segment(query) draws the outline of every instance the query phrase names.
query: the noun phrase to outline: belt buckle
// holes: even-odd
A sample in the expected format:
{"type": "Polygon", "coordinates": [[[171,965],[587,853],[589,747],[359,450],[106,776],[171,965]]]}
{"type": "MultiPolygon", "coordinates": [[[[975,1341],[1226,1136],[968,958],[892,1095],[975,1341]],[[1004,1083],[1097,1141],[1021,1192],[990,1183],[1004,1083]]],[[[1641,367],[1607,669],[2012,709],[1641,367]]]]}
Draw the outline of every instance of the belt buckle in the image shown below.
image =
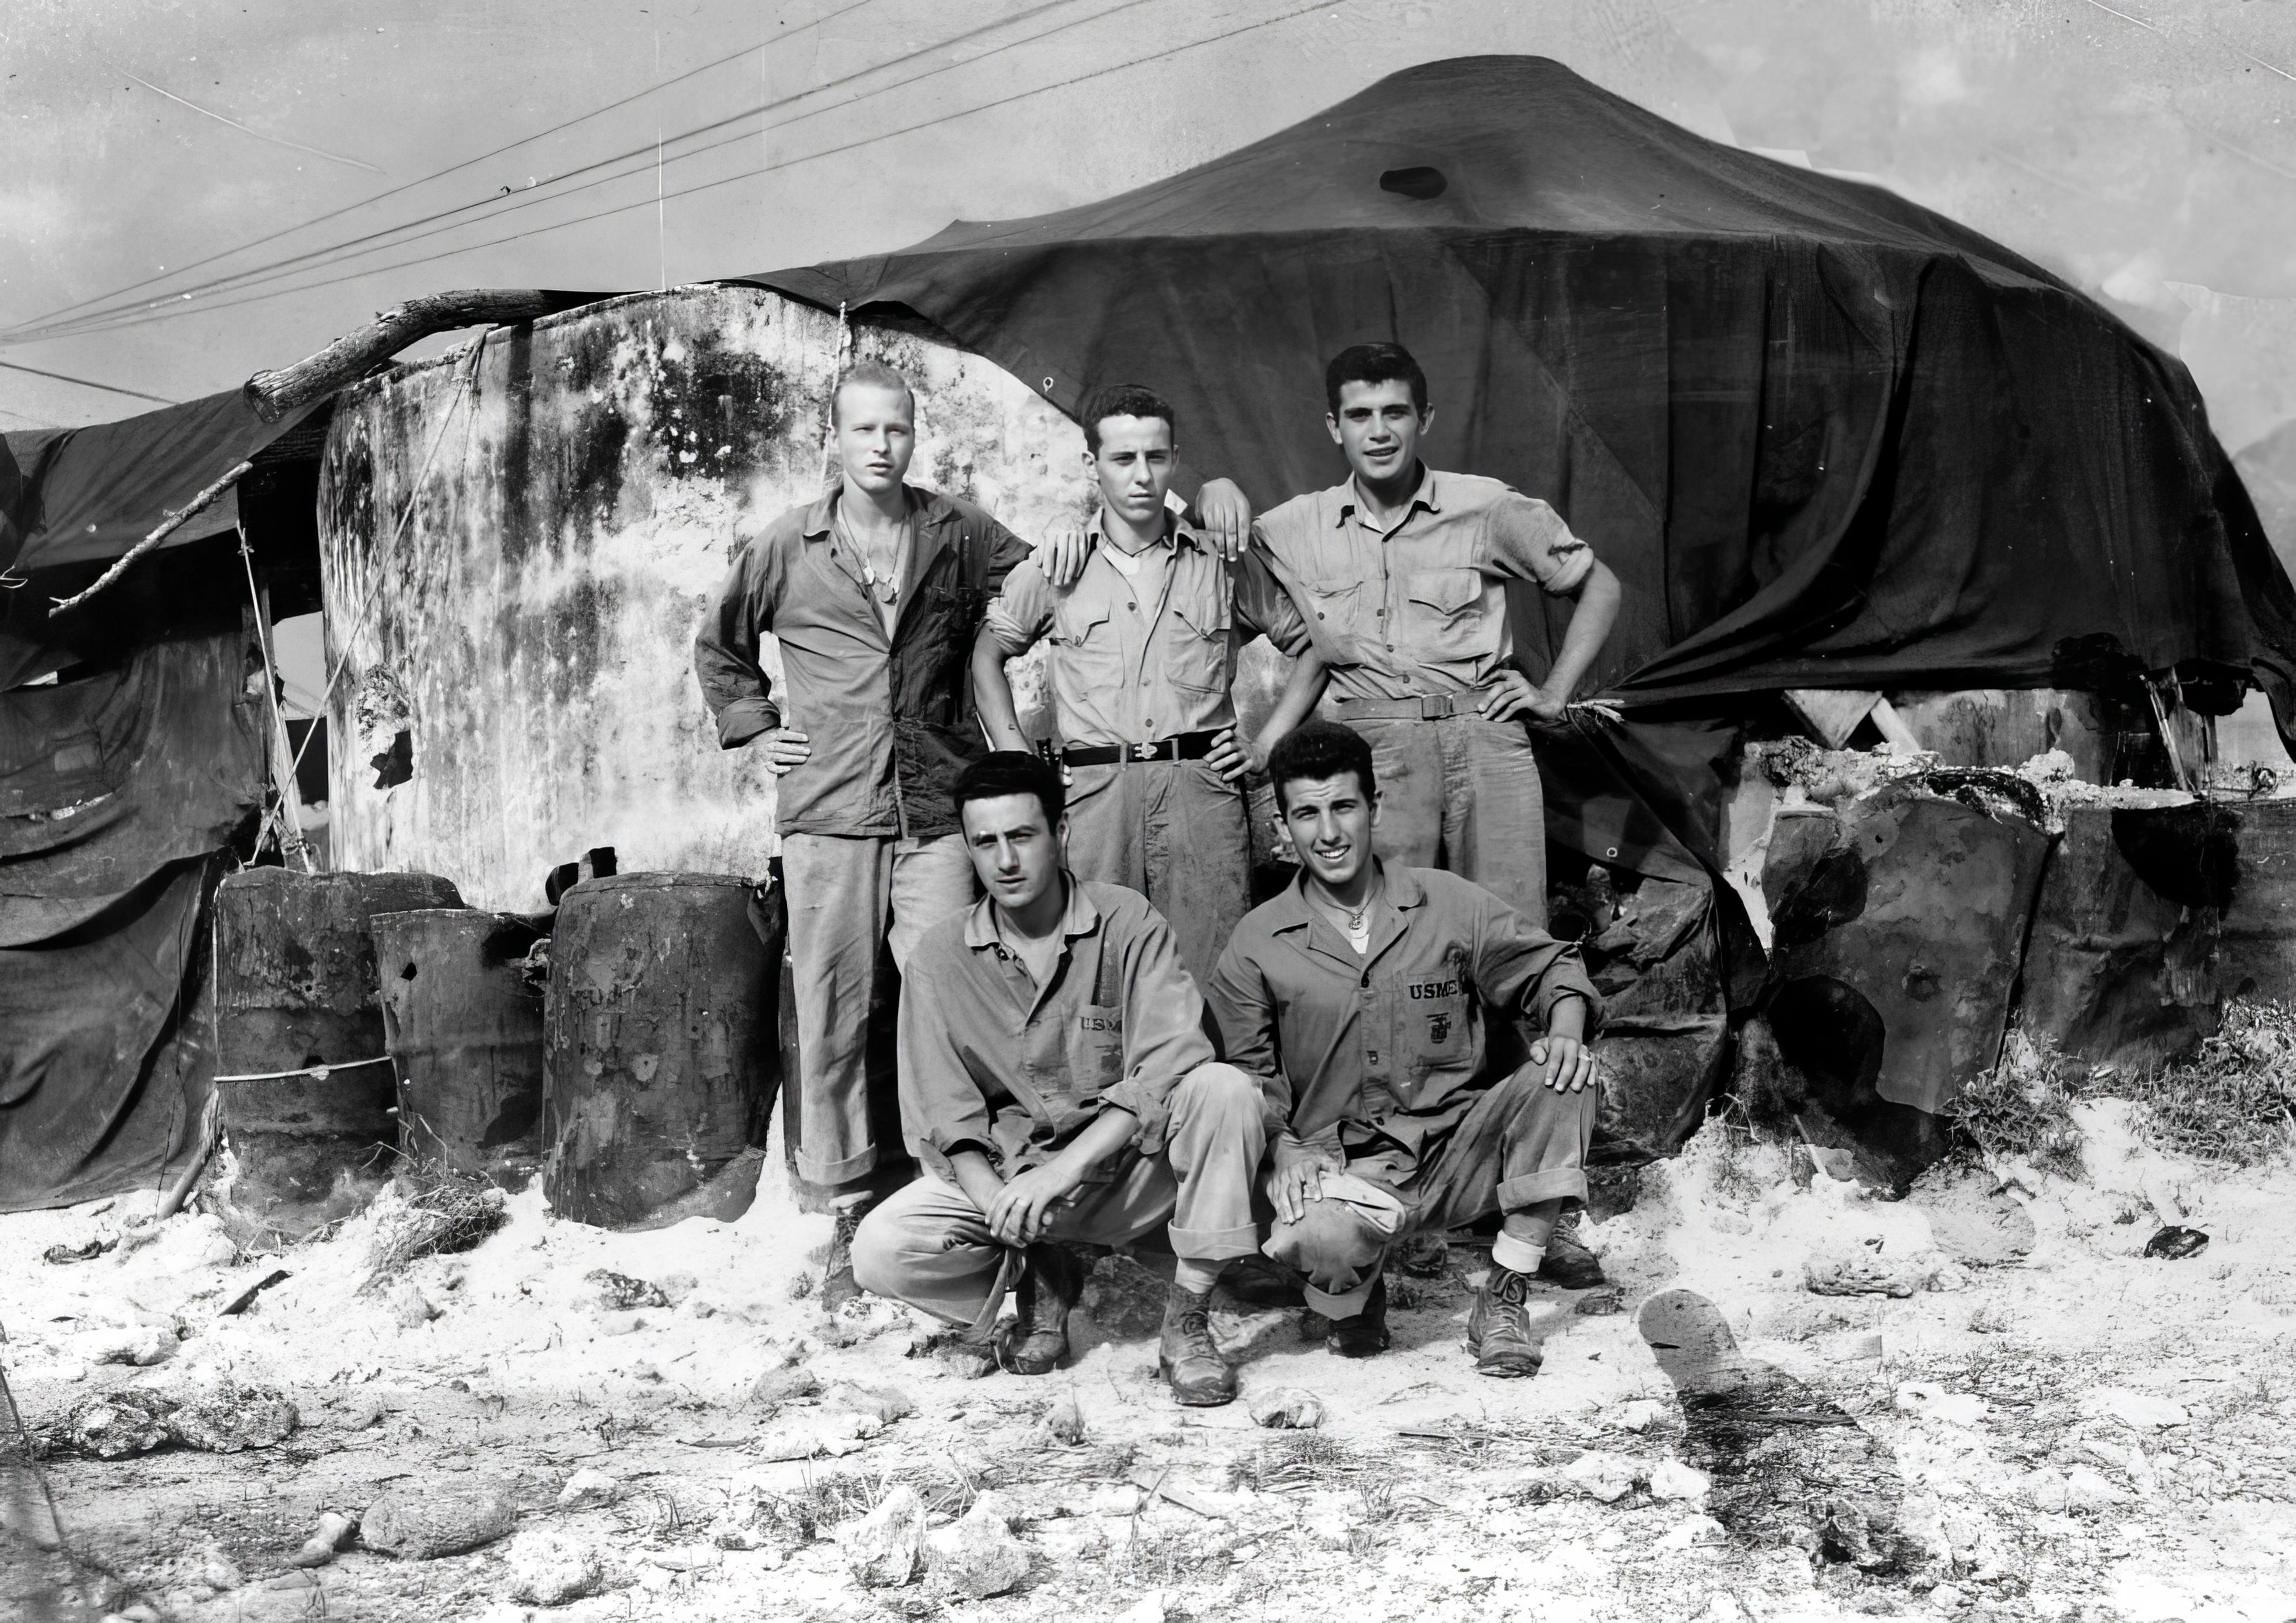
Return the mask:
{"type": "Polygon", "coordinates": [[[1436,695],[1423,695],[1420,699],[1421,719],[1425,720],[1447,718],[1456,713],[1455,696],[1447,694],[1436,695]]]}
{"type": "Polygon", "coordinates": [[[1136,759],[1145,761],[1156,759],[1157,745],[1152,742],[1136,742],[1132,747],[1136,759]]]}

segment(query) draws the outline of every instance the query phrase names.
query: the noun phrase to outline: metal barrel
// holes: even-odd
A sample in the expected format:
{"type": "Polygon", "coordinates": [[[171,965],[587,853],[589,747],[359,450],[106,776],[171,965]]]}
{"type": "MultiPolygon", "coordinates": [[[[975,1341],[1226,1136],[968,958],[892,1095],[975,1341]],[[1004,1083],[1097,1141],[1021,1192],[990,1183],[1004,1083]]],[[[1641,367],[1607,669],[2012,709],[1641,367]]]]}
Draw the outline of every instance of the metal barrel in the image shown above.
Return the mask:
{"type": "Polygon", "coordinates": [[[398,1073],[399,1147],[416,1164],[488,1179],[506,1189],[523,1188],[539,1164],[544,1062],[544,998],[523,974],[523,960],[541,933],[529,920],[478,909],[431,909],[375,914],[372,922],[385,1040],[398,1073]]]}
{"type": "Polygon", "coordinates": [[[562,897],[553,940],[545,1013],[544,1191],[558,1217],[616,1228],[643,1228],[698,1213],[730,1219],[748,1208],[776,1087],[777,960],[750,916],[750,885],[736,876],[693,873],[628,873],[581,882],[562,897]]]}
{"type": "Polygon", "coordinates": [[[214,1040],[218,1078],[253,1074],[266,1079],[218,1082],[221,1118],[233,1163],[228,1183],[217,1186],[226,1224],[244,1245],[290,1242],[360,1209],[389,1176],[397,1134],[395,1081],[384,1039],[370,922],[373,914],[461,905],[454,884],[436,876],[408,873],[307,874],[260,866],[226,878],[217,891],[214,1040]],[[319,1069],[324,1075],[267,1076],[319,1069]]]}

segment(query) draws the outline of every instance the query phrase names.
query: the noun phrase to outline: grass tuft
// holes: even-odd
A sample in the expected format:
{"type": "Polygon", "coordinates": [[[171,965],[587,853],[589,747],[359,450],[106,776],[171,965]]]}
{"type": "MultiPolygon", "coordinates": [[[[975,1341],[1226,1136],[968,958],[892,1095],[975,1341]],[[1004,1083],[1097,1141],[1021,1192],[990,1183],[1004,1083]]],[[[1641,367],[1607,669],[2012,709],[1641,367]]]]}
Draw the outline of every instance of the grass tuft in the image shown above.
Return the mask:
{"type": "Polygon", "coordinates": [[[2136,1102],[2138,1128],[2161,1146],[2202,1160],[2244,1168],[2266,1162],[2284,1152],[2296,1139],[2296,1010],[2278,1002],[2234,1001],[2226,1006],[2221,1029],[2192,1060],[2127,1080],[2113,1088],[2136,1102]]]}
{"type": "Polygon", "coordinates": [[[2078,1078],[2051,1043],[2012,1032],[1998,1066],[1973,1079],[1946,1109],[1964,1143],[1986,1162],[2023,1158],[2041,1170],[2071,1180],[2085,1176],[2081,1133],[2069,1110],[2078,1094],[2078,1078]]]}
{"type": "Polygon", "coordinates": [[[504,1225],[507,1215],[504,1193],[489,1184],[437,1170],[413,1168],[401,1171],[395,1181],[396,1203],[378,1217],[368,1259],[371,1274],[362,1288],[369,1291],[422,1257],[468,1251],[504,1225]]]}

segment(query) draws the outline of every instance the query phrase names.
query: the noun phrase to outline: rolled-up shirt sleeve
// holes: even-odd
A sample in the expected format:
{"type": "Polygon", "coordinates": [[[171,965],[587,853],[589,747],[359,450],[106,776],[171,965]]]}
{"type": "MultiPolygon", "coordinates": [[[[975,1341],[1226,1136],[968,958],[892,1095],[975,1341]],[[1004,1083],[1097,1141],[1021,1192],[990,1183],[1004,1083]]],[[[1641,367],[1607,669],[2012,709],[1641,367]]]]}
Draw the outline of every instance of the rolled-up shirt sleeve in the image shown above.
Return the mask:
{"type": "Polygon", "coordinates": [[[1260,525],[1255,521],[1250,545],[1235,566],[1236,603],[1279,652],[1295,658],[1305,652],[1313,641],[1307,619],[1275,570],[1272,554],[1260,525]]]}
{"type": "Polygon", "coordinates": [[[1102,1102],[1129,1111],[1140,1123],[1130,1143],[1144,1155],[1161,1151],[1168,1131],[1170,1094],[1184,1076],[1217,1057],[1203,1029],[1204,1001],[1181,963],[1170,930],[1161,916],[1149,908],[1142,927],[1123,946],[1120,966],[1123,978],[1125,1038],[1123,1078],[1102,1091],[1102,1102]]]}
{"type": "Polygon", "coordinates": [[[1590,545],[1572,533],[1547,503],[1511,491],[1490,508],[1486,519],[1486,545],[1491,569],[1502,575],[1535,583],[1550,594],[1567,595],[1578,590],[1592,571],[1595,559],[1590,545]]]}
{"type": "Polygon", "coordinates": [[[770,695],[768,680],[761,664],[762,636],[770,632],[781,583],[780,550],[767,538],[748,542],[737,556],[707,615],[695,641],[694,667],[703,698],[714,718],[722,749],[736,749],[781,725],[781,711],[770,695]]]}
{"type": "Polygon", "coordinates": [[[1292,1088],[1282,1067],[1275,999],[1256,962],[1239,951],[1232,940],[1218,960],[1207,991],[1207,1000],[1221,1036],[1226,1061],[1250,1077],[1259,1087],[1265,1126],[1271,1139],[1288,1131],[1293,1105],[1292,1088]]]}
{"type": "Polygon", "coordinates": [[[987,607],[985,621],[999,650],[1008,657],[1019,656],[1051,630],[1054,597],[1049,582],[1033,559],[1019,564],[1005,579],[1001,592],[987,607]]]}
{"type": "Polygon", "coordinates": [[[1583,997],[1587,1005],[1585,1036],[1591,1038],[1601,1029],[1602,1002],[1585,970],[1578,945],[1554,939],[1521,914],[1486,892],[1478,892],[1479,900],[1471,922],[1470,966],[1480,996],[1493,1006],[1513,1009],[1536,1021],[1542,1030],[1550,1029],[1555,1005],[1569,996],[1583,997]]]}
{"type": "Polygon", "coordinates": [[[905,1139],[912,1155],[936,1176],[954,1182],[949,1153],[968,1145],[987,1150],[993,1145],[993,1113],[957,1043],[954,1022],[939,1016],[953,996],[967,996],[963,989],[945,985],[939,967],[924,953],[913,956],[905,974],[898,1022],[898,1097],[905,1139]]]}

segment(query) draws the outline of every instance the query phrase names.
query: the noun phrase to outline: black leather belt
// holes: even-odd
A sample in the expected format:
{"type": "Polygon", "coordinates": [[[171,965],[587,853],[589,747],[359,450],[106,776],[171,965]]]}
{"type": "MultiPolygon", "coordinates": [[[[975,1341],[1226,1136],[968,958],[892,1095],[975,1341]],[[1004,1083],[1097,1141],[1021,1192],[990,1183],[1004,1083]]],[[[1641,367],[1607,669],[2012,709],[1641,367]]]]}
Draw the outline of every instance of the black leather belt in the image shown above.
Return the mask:
{"type": "Polygon", "coordinates": [[[1441,719],[1457,716],[1477,716],[1490,694],[1490,688],[1478,688],[1458,693],[1395,700],[1341,699],[1338,705],[1342,719],[1441,719]]]}
{"type": "Polygon", "coordinates": [[[1208,731],[1185,734],[1146,743],[1073,746],[1060,750],[1059,760],[1069,766],[1110,765],[1124,762],[1182,761],[1202,759],[1210,754],[1218,733],[1208,731]]]}

